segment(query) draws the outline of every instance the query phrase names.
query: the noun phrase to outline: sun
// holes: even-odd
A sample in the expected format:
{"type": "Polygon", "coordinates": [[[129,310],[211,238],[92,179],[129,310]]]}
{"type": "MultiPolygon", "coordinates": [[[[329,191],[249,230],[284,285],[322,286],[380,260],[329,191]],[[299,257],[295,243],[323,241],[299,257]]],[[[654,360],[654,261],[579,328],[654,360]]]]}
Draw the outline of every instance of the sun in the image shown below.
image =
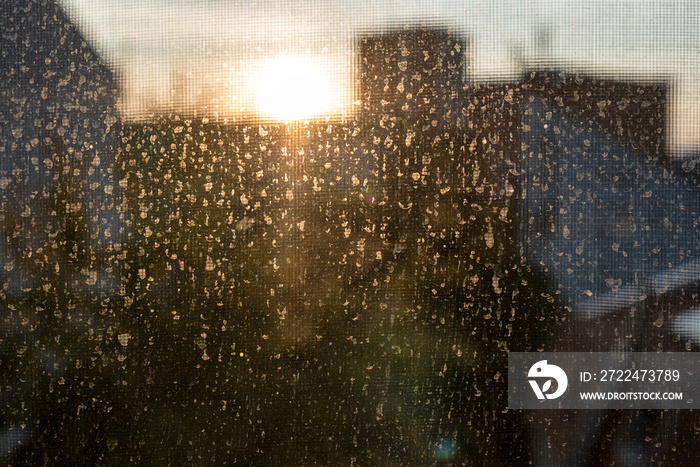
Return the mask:
{"type": "Polygon", "coordinates": [[[267,62],[261,67],[255,77],[255,90],[258,109],[265,117],[285,121],[306,119],[326,115],[331,110],[333,103],[331,85],[327,74],[319,62],[305,56],[281,56],[267,62]]]}

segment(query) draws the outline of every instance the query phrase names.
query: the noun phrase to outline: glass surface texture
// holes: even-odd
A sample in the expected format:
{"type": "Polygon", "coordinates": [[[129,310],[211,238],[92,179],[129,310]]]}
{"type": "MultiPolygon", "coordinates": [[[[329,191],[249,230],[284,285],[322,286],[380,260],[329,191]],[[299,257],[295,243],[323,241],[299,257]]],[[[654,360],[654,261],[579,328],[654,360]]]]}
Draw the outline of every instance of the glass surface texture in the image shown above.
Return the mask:
{"type": "Polygon", "coordinates": [[[603,2],[361,1],[233,2],[219,1],[4,0],[0,10],[0,463],[17,465],[456,465],[698,465],[698,416],[693,410],[508,410],[508,352],[696,352],[700,343],[700,50],[698,4],[684,1],[603,2]]]}

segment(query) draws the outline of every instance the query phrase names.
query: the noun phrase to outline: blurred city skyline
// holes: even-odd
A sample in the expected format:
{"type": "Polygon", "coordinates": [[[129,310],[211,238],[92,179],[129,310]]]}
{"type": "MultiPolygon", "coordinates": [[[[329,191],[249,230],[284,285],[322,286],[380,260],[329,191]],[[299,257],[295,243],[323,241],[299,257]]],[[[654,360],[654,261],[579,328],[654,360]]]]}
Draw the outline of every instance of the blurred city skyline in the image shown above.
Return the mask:
{"type": "MultiPolygon", "coordinates": [[[[697,3],[686,1],[650,2],[588,2],[584,5],[573,1],[489,2],[476,1],[352,2],[259,2],[241,4],[215,0],[195,2],[150,0],[117,2],[106,0],[58,0],[87,39],[115,71],[121,84],[120,108],[125,120],[144,120],[150,116],[174,113],[240,121],[262,115],[259,83],[271,80],[260,73],[281,73],[274,62],[289,63],[289,57],[301,57],[323,71],[324,87],[330,99],[315,116],[349,116],[355,111],[358,94],[357,38],[364,34],[409,26],[421,26],[448,30],[467,45],[465,78],[477,82],[515,80],[526,69],[550,67],[581,74],[645,81],[667,81],[671,87],[668,121],[671,154],[679,155],[700,148],[700,42],[697,29],[699,16],[697,3]]],[[[305,70],[292,70],[292,75],[304,81],[305,70]]]]}
{"type": "Polygon", "coordinates": [[[690,352],[700,350],[700,164],[696,8],[689,3],[479,3],[262,2],[243,5],[210,1],[6,0],[0,4],[4,64],[0,134],[0,374],[4,380],[0,409],[0,459],[17,465],[77,464],[414,465],[604,465],[654,461],[672,465],[700,465],[700,450],[692,449],[700,419],[698,411],[638,411],[534,416],[507,409],[508,352],[690,352]]]}

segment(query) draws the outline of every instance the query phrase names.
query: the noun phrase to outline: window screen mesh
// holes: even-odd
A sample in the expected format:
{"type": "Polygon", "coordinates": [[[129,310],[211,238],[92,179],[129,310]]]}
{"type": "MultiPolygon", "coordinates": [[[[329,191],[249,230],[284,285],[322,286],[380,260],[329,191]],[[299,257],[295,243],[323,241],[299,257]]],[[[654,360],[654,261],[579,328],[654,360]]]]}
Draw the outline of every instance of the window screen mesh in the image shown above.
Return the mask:
{"type": "Polygon", "coordinates": [[[426,465],[695,465],[700,455],[693,443],[699,421],[693,411],[519,411],[507,409],[508,351],[696,351],[700,342],[700,174],[698,5],[682,1],[508,2],[285,2],[50,0],[5,0],[0,7],[0,462],[19,465],[426,465]]]}

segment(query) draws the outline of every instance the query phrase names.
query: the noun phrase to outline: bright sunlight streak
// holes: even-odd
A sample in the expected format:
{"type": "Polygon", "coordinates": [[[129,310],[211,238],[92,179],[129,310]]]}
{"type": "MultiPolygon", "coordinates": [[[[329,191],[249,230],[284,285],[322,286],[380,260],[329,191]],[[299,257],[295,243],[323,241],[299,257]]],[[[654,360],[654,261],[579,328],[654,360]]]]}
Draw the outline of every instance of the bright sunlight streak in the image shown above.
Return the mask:
{"type": "Polygon", "coordinates": [[[282,120],[297,120],[319,116],[328,113],[333,106],[333,98],[330,81],[320,64],[309,58],[301,56],[283,56],[267,62],[256,75],[255,84],[257,103],[261,112],[267,117],[282,120]]]}

